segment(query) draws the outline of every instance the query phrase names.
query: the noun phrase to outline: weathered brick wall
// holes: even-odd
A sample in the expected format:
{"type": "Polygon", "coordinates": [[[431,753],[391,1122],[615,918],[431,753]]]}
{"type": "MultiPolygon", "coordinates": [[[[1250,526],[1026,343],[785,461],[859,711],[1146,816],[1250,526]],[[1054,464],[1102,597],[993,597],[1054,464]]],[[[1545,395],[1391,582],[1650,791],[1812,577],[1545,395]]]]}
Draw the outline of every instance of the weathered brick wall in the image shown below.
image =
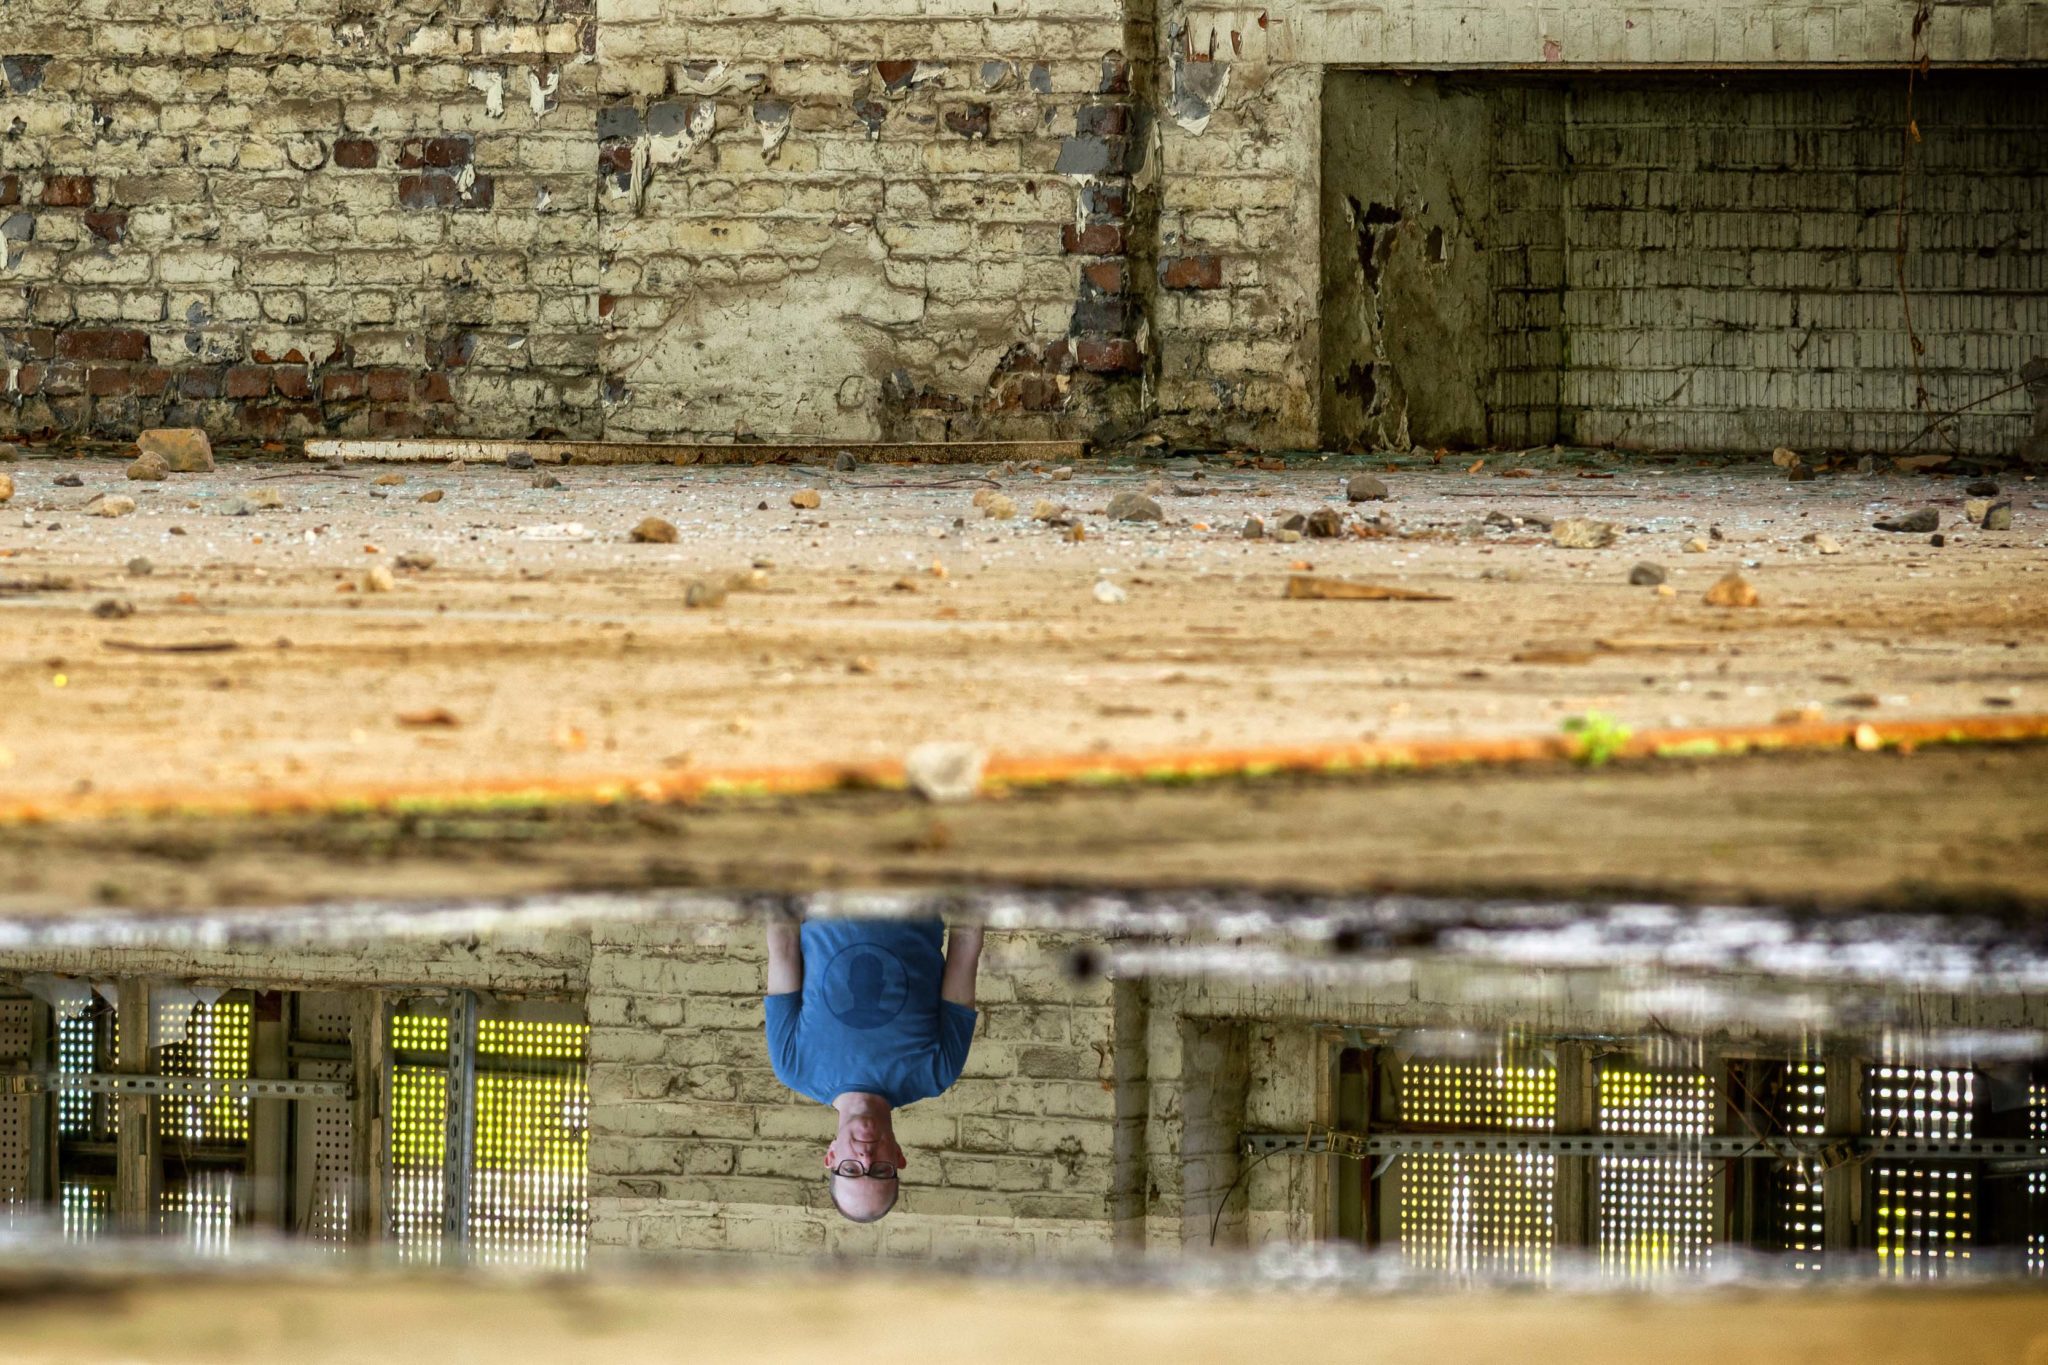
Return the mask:
{"type": "Polygon", "coordinates": [[[901,1112],[895,1127],[909,1159],[899,1208],[878,1225],[851,1225],[833,1210],[822,1177],[822,1153],[835,1128],[831,1110],[785,1090],[768,1065],[761,1010],[766,960],[758,924],[726,926],[613,926],[595,932],[590,977],[592,1245],[663,1254],[734,1253],[770,1259],[816,1254],[932,1256],[1085,1253],[1109,1247],[1117,1220],[1116,1151],[1120,1106],[1133,1102],[1116,1086],[1113,991],[1107,984],[1072,984],[1063,972],[1064,944],[1055,937],[990,934],[978,984],[979,1022],[967,1068],[951,1091],[901,1112]]]}
{"type": "Polygon", "coordinates": [[[597,260],[590,155],[595,116],[587,0],[472,0],[454,5],[259,0],[228,19],[164,0],[13,0],[0,15],[0,54],[7,54],[0,122],[17,130],[0,145],[0,365],[5,367],[0,433],[122,435],[154,423],[197,423],[227,438],[288,438],[323,432],[595,435],[600,425],[595,321],[597,260]]]}

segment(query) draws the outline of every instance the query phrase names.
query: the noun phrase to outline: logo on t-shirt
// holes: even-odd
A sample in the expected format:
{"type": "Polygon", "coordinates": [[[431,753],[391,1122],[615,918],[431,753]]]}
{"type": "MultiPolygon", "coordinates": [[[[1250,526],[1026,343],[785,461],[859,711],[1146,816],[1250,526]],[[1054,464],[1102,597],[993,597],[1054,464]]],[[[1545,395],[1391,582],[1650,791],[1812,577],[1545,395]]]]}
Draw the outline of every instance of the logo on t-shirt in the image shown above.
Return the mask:
{"type": "Polygon", "coordinates": [[[908,999],[908,972],[902,960],[891,950],[868,943],[855,943],[837,952],[825,969],[823,999],[833,1014],[846,1027],[867,1030],[886,1025],[900,1014],[908,999]]]}

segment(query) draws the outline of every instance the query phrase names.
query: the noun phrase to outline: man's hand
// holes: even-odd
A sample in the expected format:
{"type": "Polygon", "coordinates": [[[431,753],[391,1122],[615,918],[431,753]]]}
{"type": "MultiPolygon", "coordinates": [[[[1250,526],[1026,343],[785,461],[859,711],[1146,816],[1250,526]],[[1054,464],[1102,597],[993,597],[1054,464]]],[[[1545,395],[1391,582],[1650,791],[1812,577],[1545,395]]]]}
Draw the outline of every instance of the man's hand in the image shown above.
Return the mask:
{"type": "Polygon", "coordinates": [[[768,960],[766,995],[792,994],[802,990],[804,969],[799,922],[777,919],[768,924],[766,930],[766,944],[768,960]]]}
{"type": "Polygon", "coordinates": [[[983,944],[983,928],[978,925],[954,925],[949,928],[941,993],[942,1000],[970,1008],[974,1006],[978,962],[983,944]]]}

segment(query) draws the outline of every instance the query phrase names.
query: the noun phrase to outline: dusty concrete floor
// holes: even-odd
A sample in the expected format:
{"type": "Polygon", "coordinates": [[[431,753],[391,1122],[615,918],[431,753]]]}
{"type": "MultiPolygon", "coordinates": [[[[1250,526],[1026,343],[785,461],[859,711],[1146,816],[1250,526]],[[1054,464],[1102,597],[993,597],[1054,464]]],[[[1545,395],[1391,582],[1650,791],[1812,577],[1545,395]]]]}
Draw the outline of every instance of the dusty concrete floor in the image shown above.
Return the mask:
{"type": "Polygon", "coordinates": [[[917,1358],[1003,1363],[1052,1359],[1174,1362],[1179,1365],[1330,1357],[1368,1361],[1521,1362],[1801,1365],[1824,1361],[1880,1365],[2037,1365],[2048,1358],[2048,1299],[2033,1290],[1823,1290],[1644,1296],[1202,1294],[947,1281],[793,1279],[488,1284],[451,1279],[178,1277],[77,1277],[55,1284],[16,1274],[0,1282],[9,1310],[3,1356],[16,1361],[287,1359],[308,1362],[380,1362],[399,1357],[482,1363],[514,1358],[617,1361],[884,1362],[917,1358]]]}
{"type": "Polygon", "coordinates": [[[1512,479],[1420,464],[1385,473],[1395,498],[1352,510],[1393,518],[1397,536],[1284,543],[1240,539],[1242,520],[1341,503],[1346,462],[1309,460],[1278,473],[1185,461],[1157,469],[1082,464],[1069,482],[998,471],[1019,518],[987,521],[971,503],[981,469],[877,466],[846,474],[779,468],[568,468],[552,492],[503,467],[405,467],[401,486],[378,486],[383,467],[223,461],[219,473],[131,484],[117,460],[70,457],[13,464],[16,494],[0,515],[0,797],[167,790],[211,793],[388,781],[420,783],[890,757],[925,739],[966,739],[1009,754],[1554,731],[1565,716],[1596,708],[1637,726],[1763,722],[1806,705],[1835,718],[2048,709],[2048,594],[2042,577],[2048,490],[2014,478],[2015,529],[1991,534],[1958,524],[1961,482],[1920,476],[1832,476],[1792,485],[1774,468],[1620,464],[1512,479]],[[1282,602],[1284,578],[1294,566],[1450,595],[1444,603],[1282,602]],[[1612,549],[1561,550],[1535,531],[1483,527],[1487,513],[1605,517],[1626,528],[1612,549]],[[1111,525],[1098,514],[1111,495],[1162,480],[1166,526],[1111,525]],[[761,566],[762,583],[713,610],[685,609],[688,582],[761,566]],[[1934,503],[1949,543],[1869,530],[1873,516],[1934,503]],[[1764,596],[1752,611],[1704,606],[1707,585],[1740,565],[1764,596]],[[367,569],[424,551],[437,562],[385,594],[357,591],[367,569]],[[1028,519],[1041,497],[1078,510],[1087,540],[1028,519]],[[677,544],[628,544],[628,528],[653,514],[682,528],[677,544]],[[1648,558],[1669,568],[1675,597],[1628,584],[1630,566],[1648,558]],[[87,514],[98,492],[134,496],[138,511],[113,521],[87,514]],[[119,652],[109,644],[233,644],[232,653],[119,652]],[[224,509],[250,493],[278,494],[282,508],[231,517],[224,509]],[[440,708],[460,723],[416,729],[400,718],[440,708]],[[816,512],[793,510],[789,495],[812,486],[823,496],[816,512]],[[75,581],[70,591],[19,591],[47,574],[75,581]],[[1090,591],[1105,576],[1129,594],[1107,606],[1090,591]],[[1724,537],[1702,555],[1681,548],[1716,525],[1724,537]],[[1825,557],[1802,536],[1831,533],[1845,551],[1825,557]],[[134,605],[126,620],[94,615],[108,598],[134,605]],[[155,572],[131,578],[123,566],[140,555],[155,572]]]}

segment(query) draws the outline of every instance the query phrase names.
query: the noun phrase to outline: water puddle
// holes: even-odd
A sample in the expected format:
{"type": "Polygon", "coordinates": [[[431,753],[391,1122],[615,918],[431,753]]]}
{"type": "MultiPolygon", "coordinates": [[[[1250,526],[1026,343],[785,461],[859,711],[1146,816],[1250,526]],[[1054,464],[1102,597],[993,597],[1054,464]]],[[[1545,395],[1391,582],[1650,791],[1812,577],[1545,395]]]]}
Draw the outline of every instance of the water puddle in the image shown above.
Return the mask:
{"type": "Polygon", "coordinates": [[[2040,932],[1990,913],[1851,914],[1641,905],[1012,892],[751,897],[679,892],[427,905],[363,902],[186,915],[108,914],[0,921],[0,1254],[8,1263],[443,1268],[582,1273],[670,1262],[745,1267],[856,1263],[1129,1283],[1437,1288],[1508,1281],[1571,1290],[2031,1276],[2048,1263],[2048,955],[2040,932]]]}

